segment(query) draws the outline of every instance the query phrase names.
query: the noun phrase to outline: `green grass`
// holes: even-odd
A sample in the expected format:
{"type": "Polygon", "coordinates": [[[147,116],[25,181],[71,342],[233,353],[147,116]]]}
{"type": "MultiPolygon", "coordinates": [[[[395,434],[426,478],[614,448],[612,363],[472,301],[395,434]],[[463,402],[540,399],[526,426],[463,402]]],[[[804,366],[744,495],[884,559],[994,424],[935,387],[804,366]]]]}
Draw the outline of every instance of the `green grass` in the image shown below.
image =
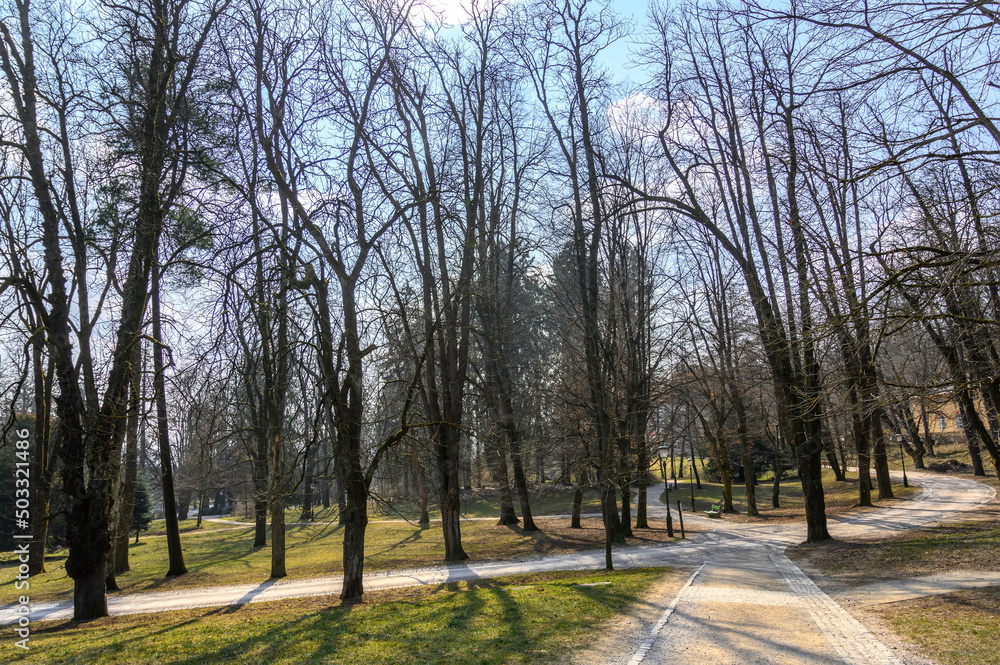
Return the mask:
{"type": "MultiPolygon", "coordinates": [[[[533,516],[566,515],[571,514],[575,488],[550,486],[534,490],[530,495],[531,509],[533,516]]],[[[485,495],[475,495],[462,499],[462,511],[464,516],[476,518],[483,517],[499,517],[498,500],[494,493],[485,495]]],[[[600,512],[599,493],[594,490],[586,490],[581,512],[588,513],[600,512]]],[[[513,498],[516,513],[521,514],[518,494],[514,491],[513,498]]],[[[433,504],[432,515],[437,509],[437,504],[433,504]]],[[[413,514],[416,515],[416,507],[412,506],[413,514]]]]}
{"type": "MultiPolygon", "coordinates": [[[[123,592],[176,590],[193,587],[262,582],[270,575],[270,546],[252,548],[253,528],[223,524],[220,529],[217,522],[209,531],[186,531],[180,536],[188,574],[164,579],[168,557],[165,538],[144,536],[138,545],[130,545],[131,572],[120,574],[116,579],[123,592]]],[[[527,534],[517,527],[498,526],[491,521],[463,522],[461,542],[473,561],[484,561],[599,548],[603,545],[603,530],[599,518],[584,519],[583,529],[569,529],[569,520],[539,520],[543,533],[527,534]]],[[[424,528],[404,522],[372,522],[366,532],[366,571],[400,569],[441,564],[444,551],[443,535],[439,524],[424,528]]],[[[290,578],[306,578],[341,574],[343,528],[331,525],[318,524],[309,526],[289,526],[286,533],[287,573],[290,578]]],[[[63,568],[66,552],[61,551],[47,557],[48,572],[31,577],[31,598],[36,601],[71,597],[72,585],[63,568]]],[[[13,587],[17,570],[12,554],[4,553],[0,570],[0,604],[18,597],[13,587]]],[[[665,531],[659,529],[637,530],[633,544],[666,541],[665,531]]]]}
{"type": "Polygon", "coordinates": [[[536,574],[367,594],[364,604],[339,606],[332,597],[280,601],[217,609],[186,610],[150,615],[107,618],[81,625],[42,623],[32,625],[30,662],[35,663],[142,663],[271,663],[472,664],[487,665],[552,663],[589,640],[598,626],[624,611],[664,574],[663,569],[631,571],[536,574]],[[578,585],[611,582],[594,586],[578,585]]]}
{"type": "MultiPolygon", "coordinates": [[[[760,480],[756,487],[756,502],[762,518],[804,518],[804,501],[801,483],[797,477],[787,477],[781,480],[779,497],[780,509],[772,508],[772,479],[760,480]]],[[[856,506],[858,501],[858,481],[856,473],[848,473],[847,481],[837,482],[831,469],[823,471],[824,494],[827,512],[832,514],[845,511],[856,506]]],[[[708,511],[713,504],[722,504],[723,488],[722,483],[711,483],[702,479],[702,490],[694,486],[695,511],[708,511]]],[[[691,486],[695,484],[689,479],[678,480],[678,488],[670,492],[671,505],[675,507],[679,499],[684,511],[691,511],[691,486]]],[[[739,515],[745,515],[747,507],[745,484],[734,482],[732,486],[733,505],[739,515]]],[[[892,486],[896,499],[912,496],[920,491],[916,484],[904,489],[901,482],[892,486]]],[[[664,494],[660,493],[660,501],[664,500],[664,494]]],[[[877,492],[873,492],[873,501],[876,497],[877,492]]],[[[723,519],[733,519],[727,515],[723,519]]]]}
{"type": "MultiPolygon", "coordinates": [[[[530,490],[531,511],[534,517],[571,514],[575,488],[550,484],[530,490]]],[[[474,491],[463,496],[461,506],[463,518],[499,518],[499,500],[495,491],[474,491]]],[[[404,519],[414,521],[420,518],[417,502],[407,501],[399,502],[371,501],[370,517],[371,521],[404,519]]],[[[599,493],[589,488],[584,494],[582,513],[600,513],[599,493]]],[[[333,521],[337,519],[337,507],[324,508],[320,505],[314,509],[313,522],[333,521]]],[[[301,506],[293,506],[286,509],[286,523],[298,522],[301,515],[301,506]]],[[[432,520],[440,518],[438,503],[432,500],[428,504],[428,511],[432,520]]],[[[230,521],[252,521],[252,517],[242,513],[236,513],[223,519],[230,521]]],[[[513,500],[516,512],[520,515],[521,511],[518,494],[514,491],[513,500]]]]}
{"type": "Polygon", "coordinates": [[[1000,588],[983,589],[962,591],[938,597],[925,598],[905,604],[897,603],[882,611],[882,617],[891,624],[894,630],[919,646],[923,652],[931,655],[935,661],[947,665],[1000,665],[1000,654],[995,646],[1000,642],[1000,588]]]}
{"type": "MultiPolygon", "coordinates": [[[[181,533],[204,532],[232,528],[234,525],[213,521],[203,520],[200,526],[197,525],[197,518],[179,521],[179,529],[181,533]]],[[[151,521],[148,531],[140,534],[140,542],[149,537],[157,537],[164,536],[166,532],[165,521],[161,519],[151,521]]],[[[135,536],[133,531],[132,539],[134,542],[135,536]]]]}

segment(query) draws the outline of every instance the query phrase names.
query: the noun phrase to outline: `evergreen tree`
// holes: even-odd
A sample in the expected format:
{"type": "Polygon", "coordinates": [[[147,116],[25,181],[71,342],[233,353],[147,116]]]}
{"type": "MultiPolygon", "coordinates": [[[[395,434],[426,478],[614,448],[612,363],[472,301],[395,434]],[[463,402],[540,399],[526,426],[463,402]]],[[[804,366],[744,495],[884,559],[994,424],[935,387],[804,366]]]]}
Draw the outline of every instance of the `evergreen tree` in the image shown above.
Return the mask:
{"type": "Polygon", "coordinates": [[[144,477],[140,477],[137,484],[135,500],[133,508],[131,524],[131,530],[136,533],[136,543],[139,543],[139,534],[143,531],[147,531],[152,520],[150,496],[147,482],[144,477]]]}

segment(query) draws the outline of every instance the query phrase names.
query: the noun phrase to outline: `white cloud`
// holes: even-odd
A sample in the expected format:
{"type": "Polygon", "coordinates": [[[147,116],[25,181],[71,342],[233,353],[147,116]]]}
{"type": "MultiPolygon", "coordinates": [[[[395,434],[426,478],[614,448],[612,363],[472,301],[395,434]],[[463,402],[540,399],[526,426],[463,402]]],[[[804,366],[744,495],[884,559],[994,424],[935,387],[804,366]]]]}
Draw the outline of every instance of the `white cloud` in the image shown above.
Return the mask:
{"type": "Polygon", "coordinates": [[[645,94],[640,92],[621,99],[610,104],[607,113],[609,121],[616,130],[624,134],[654,135],[661,130],[666,117],[666,109],[663,103],[645,94]]]}

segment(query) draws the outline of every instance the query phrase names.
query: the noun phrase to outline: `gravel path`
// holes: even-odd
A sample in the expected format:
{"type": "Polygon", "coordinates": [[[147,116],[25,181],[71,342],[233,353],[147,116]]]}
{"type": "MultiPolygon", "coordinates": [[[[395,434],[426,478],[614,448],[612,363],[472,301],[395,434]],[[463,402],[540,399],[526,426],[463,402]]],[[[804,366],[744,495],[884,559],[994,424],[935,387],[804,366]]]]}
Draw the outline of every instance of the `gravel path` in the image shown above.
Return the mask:
{"type": "MultiPolygon", "coordinates": [[[[712,665],[849,663],[854,664],[915,665],[929,662],[908,650],[895,637],[874,623],[872,631],[823,591],[783,553],[785,547],[801,541],[804,534],[801,524],[770,526],[718,523],[714,531],[701,538],[703,561],[665,609],[659,620],[639,636],[624,630],[620,640],[606,639],[602,651],[581,652],[572,662],[576,665],[646,665],[666,663],[707,663],[712,665]]],[[[828,518],[833,537],[877,536],[953,520],[962,513],[994,499],[994,489],[968,480],[915,472],[912,476],[924,491],[912,501],[901,502],[887,509],[828,518]]],[[[963,576],[937,576],[926,581],[903,583],[892,594],[940,593],[949,588],[972,583],[963,576]]],[[[894,584],[887,583],[882,587],[857,592],[870,599],[888,593],[894,584]]],[[[665,517],[664,506],[655,507],[659,518],[665,517]]],[[[651,495],[659,496],[660,488],[651,488],[651,495]]]]}

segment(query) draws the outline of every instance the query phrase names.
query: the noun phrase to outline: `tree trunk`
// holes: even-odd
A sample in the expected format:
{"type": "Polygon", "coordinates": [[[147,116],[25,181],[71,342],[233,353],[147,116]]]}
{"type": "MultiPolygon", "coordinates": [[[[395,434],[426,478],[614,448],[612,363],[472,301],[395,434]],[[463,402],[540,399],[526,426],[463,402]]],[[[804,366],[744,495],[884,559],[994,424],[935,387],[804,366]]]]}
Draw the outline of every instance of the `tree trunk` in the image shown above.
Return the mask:
{"type": "Polygon", "coordinates": [[[706,431],[706,437],[710,437],[709,440],[712,450],[715,454],[715,461],[718,467],[723,487],[722,512],[729,513],[735,513],[732,496],[732,469],[731,462],[725,442],[721,427],[710,435],[706,431]]]}
{"type": "Polygon", "coordinates": [[[920,406],[921,412],[920,417],[924,433],[924,442],[927,454],[933,457],[935,456],[934,447],[934,441],[930,431],[928,414],[926,408],[926,398],[922,397],[920,399],[920,406]]]}
{"type": "Polygon", "coordinates": [[[302,509],[299,520],[303,522],[310,522],[314,520],[313,509],[313,503],[314,493],[313,486],[315,481],[312,471],[312,467],[307,455],[303,477],[303,494],[302,509]]]}
{"type": "Polygon", "coordinates": [[[460,488],[457,432],[452,433],[447,423],[440,423],[437,427],[437,439],[436,446],[439,481],[439,497],[445,548],[445,561],[450,563],[468,559],[461,542],[460,488]]]}
{"type": "Polygon", "coordinates": [[[286,576],[285,522],[284,509],[284,493],[275,490],[270,503],[271,533],[271,566],[270,579],[279,579],[286,576]]]}
{"type": "Polygon", "coordinates": [[[571,517],[571,528],[582,528],[581,519],[582,505],[584,492],[587,482],[587,472],[585,464],[581,464],[577,476],[577,482],[573,502],[571,517]]]}
{"type": "Polygon", "coordinates": [[[341,454],[337,452],[334,459],[334,472],[335,490],[338,508],[338,526],[344,526],[347,520],[346,485],[345,474],[341,454]]]}
{"type": "Polygon", "coordinates": [[[741,450],[742,462],[744,469],[746,498],[747,504],[747,515],[751,517],[755,517],[759,516],[756,498],[756,470],[752,456],[752,451],[749,439],[745,434],[741,438],[741,450]]]}
{"type": "Polygon", "coordinates": [[[198,513],[196,525],[197,530],[201,528],[203,516],[206,508],[207,497],[207,493],[203,490],[198,494],[198,513]]]}
{"type": "Polygon", "coordinates": [[[617,502],[617,495],[613,482],[613,478],[609,473],[602,487],[602,503],[603,519],[606,529],[610,529],[611,533],[610,538],[610,542],[614,544],[625,544],[624,532],[621,523],[617,502]]]}
{"type": "Polygon", "coordinates": [[[975,476],[986,476],[979,450],[979,440],[983,440],[991,435],[977,413],[970,391],[966,388],[961,388],[958,394],[963,423],[963,429],[966,435],[967,444],[973,467],[975,476]]]}
{"type": "Polygon", "coordinates": [[[636,515],[636,528],[640,528],[645,529],[649,528],[647,514],[647,496],[648,474],[649,461],[647,457],[647,449],[646,442],[642,441],[637,450],[637,463],[636,467],[637,475],[638,493],[636,515]]]}
{"type": "Polygon", "coordinates": [[[836,451],[832,435],[828,427],[822,427],[822,439],[824,452],[828,463],[833,471],[835,476],[835,481],[840,482],[846,482],[845,470],[841,467],[837,458],[836,451]]]}
{"type": "Polygon", "coordinates": [[[924,457],[925,453],[925,447],[919,433],[919,429],[913,417],[909,401],[898,404],[899,417],[903,428],[906,432],[910,439],[911,444],[903,447],[913,460],[914,468],[920,470],[925,469],[924,457]]]}
{"type": "Polygon", "coordinates": [[[106,581],[106,570],[107,560],[106,556],[100,556],[94,566],[84,575],[79,576],[74,579],[74,620],[79,621],[108,616],[106,581]]]}
{"type": "Polygon", "coordinates": [[[774,475],[773,479],[771,496],[772,500],[772,508],[776,509],[780,508],[780,480],[783,472],[780,460],[780,439],[776,439],[774,449],[774,467],[773,471],[774,475]]]}
{"type": "Polygon", "coordinates": [[[876,473],[879,500],[893,498],[894,494],[891,485],[891,479],[889,473],[885,432],[882,426],[883,417],[881,407],[877,407],[872,412],[870,418],[870,429],[873,433],[875,444],[872,451],[876,473]]]}
{"type": "Polygon", "coordinates": [[[618,540],[620,537],[620,529],[616,523],[618,515],[617,508],[614,496],[614,489],[610,484],[606,484],[602,489],[602,511],[604,519],[605,535],[605,569],[610,571],[614,570],[613,559],[612,546],[615,541],[622,542],[624,539],[618,540]]]}
{"type": "Polygon", "coordinates": [[[855,409],[852,413],[853,436],[858,460],[859,484],[859,506],[872,506],[871,457],[869,445],[869,431],[865,424],[864,417],[855,409]]]}
{"type": "Polygon", "coordinates": [[[695,453],[693,445],[693,441],[690,437],[688,441],[689,445],[689,450],[691,457],[691,465],[692,473],[694,476],[696,488],[700,490],[702,487],[697,469],[695,462],[695,453]]]}
{"type": "Polygon", "coordinates": [[[416,476],[417,480],[418,503],[419,517],[418,524],[423,528],[429,526],[428,497],[428,489],[426,479],[426,473],[423,465],[420,461],[416,444],[410,444],[410,462],[416,476]]]}
{"type": "Polygon", "coordinates": [[[124,480],[115,547],[115,572],[120,573],[130,571],[129,553],[130,530],[136,495],[138,476],[138,438],[140,401],[141,361],[142,355],[140,342],[137,348],[130,388],[130,396],[127,426],[124,468],[124,480]]]}
{"type": "Polygon", "coordinates": [[[164,347],[161,328],[160,297],[160,284],[161,270],[157,269],[152,275],[151,296],[153,335],[154,340],[153,347],[154,373],[153,384],[157,413],[157,426],[160,468],[168,554],[168,567],[167,576],[178,576],[187,572],[181,547],[173,475],[166,402],[163,351],[164,347]]]}
{"type": "Polygon", "coordinates": [[[41,330],[37,330],[32,339],[32,362],[34,374],[34,400],[35,422],[33,434],[33,464],[31,470],[33,494],[31,508],[31,527],[32,537],[29,547],[28,567],[29,575],[35,575],[45,572],[45,555],[47,542],[52,481],[55,469],[55,455],[51,448],[51,412],[53,373],[52,360],[50,355],[47,374],[43,370],[43,362],[44,341],[41,330]]]}
{"type": "Polygon", "coordinates": [[[184,521],[189,519],[189,514],[192,497],[192,493],[189,489],[181,493],[179,498],[177,501],[177,519],[180,521],[184,521]]]}
{"type": "Polygon", "coordinates": [[[344,582],[340,597],[342,601],[352,601],[361,599],[364,590],[363,585],[364,551],[365,533],[368,522],[367,513],[367,494],[362,483],[361,488],[353,487],[356,483],[351,483],[346,494],[347,508],[345,518],[345,525],[343,549],[344,582]]]}
{"type": "Polygon", "coordinates": [[[491,461],[490,465],[492,474],[499,491],[500,501],[500,516],[498,525],[509,525],[518,524],[520,520],[517,517],[514,510],[512,493],[510,486],[506,454],[502,441],[502,437],[498,436],[492,438],[492,443],[488,443],[488,454],[491,461]]]}
{"type": "Polygon", "coordinates": [[[631,489],[627,471],[622,476],[621,488],[620,492],[622,505],[620,519],[621,523],[620,528],[623,539],[633,537],[631,522],[631,489]]]}
{"type": "MultiPolygon", "coordinates": [[[[314,441],[307,444],[303,462],[302,493],[303,491],[302,504],[302,510],[300,516],[299,521],[304,522],[311,522],[314,518],[315,478],[314,469],[314,441]]],[[[304,413],[307,422],[312,422],[311,415],[307,407],[304,413]]],[[[314,431],[314,440],[317,433],[314,431]]]]}
{"type": "Polygon", "coordinates": [[[631,521],[631,490],[630,437],[624,434],[619,436],[618,446],[620,458],[619,463],[619,476],[618,483],[620,490],[621,500],[620,527],[622,539],[633,536],[631,521]]]}
{"type": "Polygon", "coordinates": [[[255,524],[254,539],[252,547],[257,548],[266,546],[267,542],[266,537],[267,539],[268,503],[259,493],[255,492],[254,509],[254,518],[255,524]]]}
{"type": "Polygon", "coordinates": [[[748,427],[744,400],[742,395],[734,390],[733,400],[737,418],[737,433],[740,440],[741,460],[744,470],[744,474],[747,508],[747,514],[750,518],[759,516],[755,493],[756,483],[756,470],[752,455],[752,447],[748,432],[748,427]]]}
{"type": "Polygon", "coordinates": [[[511,408],[506,434],[507,441],[512,455],[512,464],[514,472],[515,484],[518,494],[523,522],[522,528],[524,532],[534,532],[539,530],[533,520],[530,503],[530,499],[523,462],[519,429],[513,421],[513,412],[511,408]]]}

